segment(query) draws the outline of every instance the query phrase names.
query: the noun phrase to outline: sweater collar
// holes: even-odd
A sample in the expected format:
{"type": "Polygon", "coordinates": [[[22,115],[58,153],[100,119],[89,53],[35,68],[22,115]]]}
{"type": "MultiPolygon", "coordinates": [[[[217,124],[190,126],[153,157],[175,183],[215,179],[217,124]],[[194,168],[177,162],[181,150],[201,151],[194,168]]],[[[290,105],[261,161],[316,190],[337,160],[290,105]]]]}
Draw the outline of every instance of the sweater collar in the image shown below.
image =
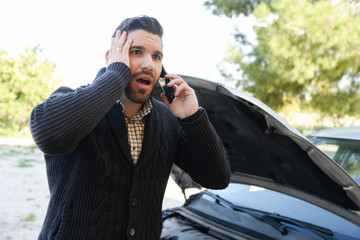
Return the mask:
{"type": "MultiPolygon", "coordinates": [[[[157,115],[156,111],[152,111],[145,116],[144,115],[145,124],[143,146],[139,159],[137,166],[141,166],[150,159],[151,159],[153,150],[155,146],[160,140],[160,133],[159,129],[160,127],[157,120],[157,115]]],[[[110,125],[114,133],[118,143],[121,149],[122,149],[129,164],[133,165],[132,159],[128,142],[127,129],[124,116],[122,112],[121,108],[119,104],[115,104],[108,114],[107,117],[110,125]]],[[[152,106],[156,107],[152,101],[152,106]]]]}
{"type": "Polygon", "coordinates": [[[119,99],[117,102],[121,107],[122,111],[122,112],[125,117],[127,120],[142,121],[146,115],[148,115],[152,110],[153,106],[151,100],[149,99],[143,106],[137,114],[132,117],[131,118],[126,115],[126,111],[124,106],[119,99]]]}

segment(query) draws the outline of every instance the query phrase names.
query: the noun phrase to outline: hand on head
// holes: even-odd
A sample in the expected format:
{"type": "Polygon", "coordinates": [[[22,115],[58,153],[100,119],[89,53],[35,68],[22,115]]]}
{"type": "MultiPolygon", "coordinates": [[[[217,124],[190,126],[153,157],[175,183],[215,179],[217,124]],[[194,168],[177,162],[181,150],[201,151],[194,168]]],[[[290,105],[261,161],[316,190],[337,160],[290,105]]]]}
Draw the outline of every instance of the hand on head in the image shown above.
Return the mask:
{"type": "Polygon", "coordinates": [[[122,62],[128,66],[130,67],[129,56],[129,50],[131,46],[132,42],[132,39],[128,39],[127,36],[127,32],[122,32],[118,29],[114,38],[112,38],[110,48],[107,52],[106,55],[106,65],[108,66],[113,63],[116,62],[122,62]]]}

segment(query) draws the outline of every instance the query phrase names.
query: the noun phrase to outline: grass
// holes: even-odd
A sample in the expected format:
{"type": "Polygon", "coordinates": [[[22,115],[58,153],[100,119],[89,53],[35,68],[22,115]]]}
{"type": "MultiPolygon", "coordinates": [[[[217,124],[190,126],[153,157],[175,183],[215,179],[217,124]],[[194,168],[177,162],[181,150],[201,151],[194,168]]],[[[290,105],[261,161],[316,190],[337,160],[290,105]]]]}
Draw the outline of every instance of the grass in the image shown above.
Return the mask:
{"type": "MultiPolygon", "coordinates": [[[[5,156],[14,156],[18,155],[22,153],[23,152],[18,150],[12,149],[9,150],[5,152],[2,152],[2,155],[5,156]]],[[[6,149],[5,147],[4,149],[6,149]]]]}
{"type": "Polygon", "coordinates": [[[28,149],[29,149],[31,153],[33,153],[38,149],[36,145],[31,145],[33,146],[29,146],[28,149]]]}
{"type": "Polygon", "coordinates": [[[6,146],[0,146],[0,162],[2,159],[1,157],[5,158],[12,157],[16,157],[15,162],[16,160],[16,164],[15,167],[24,168],[34,167],[35,163],[40,163],[42,160],[42,158],[37,159],[32,157],[36,152],[38,147],[34,146],[8,146],[4,145],[6,146]]]}
{"type": "Polygon", "coordinates": [[[24,168],[28,167],[32,167],[35,165],[31,164],[37,161],[36,159],[21,159],[17,162],[19,163],[15,166],[17,167],[24,168]]]}
{"type": "Polygon", "coordinates": [[[35,146],[23,146],[5,145],[0,145],[0,156],[5,156],[5,157],[9,156],[10,157],[22,155],[27,155],[35,153],[35,152],[37,149],[37,147],[35,146]]]}
{"type": "Polygon", "coordinates": [[[36,218],[35,214],[31,212],[32,213],[27,214],[29,215],[24,219],[26,222],[34,222],[36,218]]]}

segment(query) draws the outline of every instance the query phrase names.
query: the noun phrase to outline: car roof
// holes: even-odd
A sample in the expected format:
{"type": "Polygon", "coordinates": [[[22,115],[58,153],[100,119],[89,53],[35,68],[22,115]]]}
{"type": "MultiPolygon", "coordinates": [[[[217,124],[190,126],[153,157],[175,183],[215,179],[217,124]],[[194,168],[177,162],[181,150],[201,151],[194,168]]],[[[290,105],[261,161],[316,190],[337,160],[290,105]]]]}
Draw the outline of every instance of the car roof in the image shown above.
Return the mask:
{"type": "Polygon", "coordinates": [[[316,137],[333,138],[340,139],[355,140],[359,140],[360,142],[360,126],[354,126],[350,127],[342,127],[332,128],[326,129],[312,133],[308,136],[312,137],[316,137]]]}

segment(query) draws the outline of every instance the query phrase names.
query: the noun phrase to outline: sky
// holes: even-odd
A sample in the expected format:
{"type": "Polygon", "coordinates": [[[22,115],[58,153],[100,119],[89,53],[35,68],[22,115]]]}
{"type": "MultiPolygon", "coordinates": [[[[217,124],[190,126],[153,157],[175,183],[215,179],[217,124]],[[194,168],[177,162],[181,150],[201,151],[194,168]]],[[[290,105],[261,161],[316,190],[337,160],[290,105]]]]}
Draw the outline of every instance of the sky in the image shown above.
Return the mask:
{"type": "Polygon", "coordinates": [[[203,5],[206,0],[100,0],[95,1],[71,0],[5,0],[0,2],[0,50],[4,50],[15,57],[25,46],[35,46],[39,44],[43,51],[41,56],[55,63],[57,74],[61,75],[66,85],[72,88],[91,83],[99,69],[105,66],[105,52],[109,49],[111,35],[124,18],[142,15],[147,15],[157,18],[162,25],[164,30],[163,42],[164,48],[163,65],[169,73],[186,75],[203,78],[224,83],[217,66],[223,61],[228,45],[234,41],[232,35],[236,26],[249,34],[252,30],[251,20],[243,18],[231,19],[214,15],[203,5]]]}

